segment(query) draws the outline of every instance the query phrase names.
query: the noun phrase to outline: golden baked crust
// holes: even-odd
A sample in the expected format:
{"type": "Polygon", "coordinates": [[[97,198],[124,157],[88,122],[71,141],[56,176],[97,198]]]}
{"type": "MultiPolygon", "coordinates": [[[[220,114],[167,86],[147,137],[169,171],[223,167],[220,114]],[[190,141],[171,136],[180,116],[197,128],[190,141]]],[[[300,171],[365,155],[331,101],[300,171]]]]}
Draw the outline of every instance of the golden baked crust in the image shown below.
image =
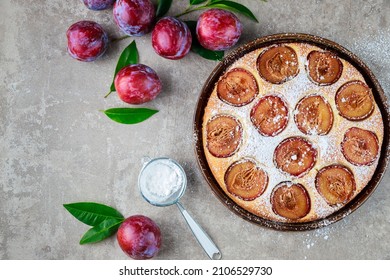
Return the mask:
{"type": "Polygon", "coordinates": [[[305,187],[310,199],[310,210],[307,215],[292,222],[303,222],[314,221],[328,216],[343,207],[346,203],[334,205],[329,205],[317,190],[315,184],[316,174],[324,167],[337,164],[347,167],[353,174],[356,182],[356,187],[348,201],[352,200],[365,187],[372,177],[378,164],[378,160],[383,139],[383,121],[377,104],[375,102],[373,112],[365,119],[358,121],[351,121],[341,116],[335,103],[335,96],[338,89],[347,82],[357,80],[366,83],[363,77],[356,68],[347,61],[340,58],[343,67],[341,75],[335,83],[328,85],[318,85],[309,78],[307,71],[307,56],[311,51],[324,51],[316,46],[304,43],[288,43],[283,45],[292,48],[297,53],[299,73],[294,77],[280,84],[273,84],[260,77],[257,67],[257,61],[260,54],[266,49],[272,47],[260,48],[245,55],[236,61],[227,69],[225,73],[235,68],[242,68],[252,73],[258,84],[259,92],[254,100],[245,106],[239,107],[232,106],[218,98],[215,86],[207,104],[203,118],[202,130],[204,151],[209,167],[220,187],[237,205],[258,216],[272,221],[287,222],[291,221],[277,214],[273,211],[270,199],[273,189],[282,182],[289,181],[300,184],[305,187]],[[254,200],[244,200],[228,192],[224,181],[225,173],[231,164],[242,159],[252,159],[258,166],[268,174],[268,184],[264,192],[254,200]],[[273,157],[275,148],[285,139],[298,136],[310,141],[317,150],[317,158],[313,167],[303,176],[298,178],[285,173],[276,168],[273,157]],[[206,125],[209,120],[219,114],[230,115],[237,119],[241,124],[243,132],[240,146],[234,154],[225,158],[219,158],[212,155],[207,148],[206,125]],[[302,98],[313,94],[322,96],[329,104],[333,112],[333,123],[329,132],[325,135],[306,135],[299,130],[294,120],[294,111],[297,104],[302,98]],[[267,95],[277,95],[286,101],[288,109],[288,125],[281,133],[271,137],[261,135],[251,121],[250,116],[251,110],[258,100],[267,95]],[[346,131],[352,126],[371,131],[377,136],[379,147],[378,155],[372,164],[360,166],[351,164],[344,156],[341,150],[341,145],[346,131]]]}

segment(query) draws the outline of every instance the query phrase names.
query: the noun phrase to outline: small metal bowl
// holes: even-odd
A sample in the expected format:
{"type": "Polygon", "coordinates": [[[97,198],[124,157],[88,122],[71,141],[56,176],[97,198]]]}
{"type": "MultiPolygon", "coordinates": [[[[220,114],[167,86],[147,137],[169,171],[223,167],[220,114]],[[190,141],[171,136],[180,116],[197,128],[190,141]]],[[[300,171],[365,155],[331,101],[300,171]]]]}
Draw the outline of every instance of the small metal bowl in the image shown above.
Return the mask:
{"type": "Polygon", "coordinates": [[[286,33],[267,36],[259,38],[233,51],[220,62],[212,72],[203,87],[198,100],[194,118],[194,132],[196,136],[195,145],[195,151],[200,169],[212,191],[221,202],[230,210],[242,218],[255,224],[278,230],[301,231],[314,229],[326,226],[342,219],[354,211],[362,205],[375,190],[384,174],[389,162],[389,144],[390,116],[387,98],[382,88],[372,72],[364,63],[361,59],[345,48],[334,42],[320,37],[306,34],[292,33],[286,33]],[[334,52],[341,58],[352,64],[364,77],[368,85],[373,90],[373,95],[382,115],[384,126],[384,130],[383,141],[378,165],[373,176],[364,189],[352,200],[342,208],[327,217],[313,221],[300,223],[285,223],[268,220],[255,215],[249,212],[238,205],[225,194],[214,177],[208,165],[203,148],[202,138],[202,121],[207,103],[210,96],[216,83],[225,70],[237,60],[246,54],[260,48],[281,43],[308,43],[334,52]]]}

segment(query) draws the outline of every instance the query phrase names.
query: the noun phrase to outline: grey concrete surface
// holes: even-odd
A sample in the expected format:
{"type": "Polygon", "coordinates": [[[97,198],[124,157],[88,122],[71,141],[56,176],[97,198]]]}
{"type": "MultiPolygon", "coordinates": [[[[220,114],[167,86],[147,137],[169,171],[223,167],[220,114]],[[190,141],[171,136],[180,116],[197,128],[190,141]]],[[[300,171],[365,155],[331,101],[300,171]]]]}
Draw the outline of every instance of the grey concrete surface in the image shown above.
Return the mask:
{"type": "MultiPolygon", "coordinates": [[[[0,0],[0,186],[0,259],[127,259],[113,237],[99,243],[81,246],[77,242],[88,228],[65,211],[61,204],[82,201],[95,201],[115,207],[125,215],[142,214],[149,216],[160,225],[163,236],[163,246],[156,259],[207,259],[175,207],[159,208],[147,204],[138,193],[136,183],[143,156],[169,156],[182,163],[189,177],[189,186],[181,202],[221,248],[224,259],[390,259],[390,212],[389,171],[375,192],[361,208],[341,221],[321,229],[304,232],[281,232],[260,227],[245,221],[229,211],[214,197],[198,169],[193,148],[192,123],[196,102],[203,83],[217,63],[203,59],[192,53],[180,61],[168,61],[156,55],[151,46],[150,34],[135,39],[140,51],[140,61],[154,68],[163,81],[164,89],[160,97],[146,105],[161,111],[144,123],[132,126],[120,125],[109,120],[98,110],[126,105],[113,93],[107,100],[103,98],[109,87],[117,59],[121,51],[132,39],[127,39],[111,45],[103,58],[93,63],[84,63],[71,59],[67,53],[65,32],[72,23],[87,18],[101,23],[112,38],[122,36],[112,19],[112,10],[97,12],[87,10],[80,1],[44,0],[0,0]]],[[[266,3],[246,0],[241,2],[249,7],[260,20],[258,24],[240,16],[245,27],[239,46],[263,35],[284,32],[301,32],[322,36],[341,44],[363,59],[376,75],[386,93],[390,93],[390,1],[386,0],[270,0],[266,3]]],[[[174,15],[184,10],[188,2],[175,0],[169,14],[174,15]]],[[[183,18],[195,20],[198,14],[194,13],[183,18]]]]}

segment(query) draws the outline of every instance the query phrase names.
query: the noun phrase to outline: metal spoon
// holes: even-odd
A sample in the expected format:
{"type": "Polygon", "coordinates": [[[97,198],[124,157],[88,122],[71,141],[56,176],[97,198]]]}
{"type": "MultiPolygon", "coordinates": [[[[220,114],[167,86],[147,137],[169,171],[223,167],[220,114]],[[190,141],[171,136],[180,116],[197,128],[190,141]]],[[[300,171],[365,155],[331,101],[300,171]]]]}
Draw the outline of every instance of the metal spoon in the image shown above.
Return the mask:
{"type": "Polygon", "coordinates": [[[150,204],[161,207],[169,206],[175,204],[177,205],[180,211],[197,240],[209,257],[209,258],[214,260],[221,259],[222,255],[220,251],[215,244],[207,234],[185,209],[179,201],[179,200],[184,194],[187,184],[187,178],[184,170],[177,162],[172,159],[164,157],[158,158],[144,158],[144,165],[139,175],[138,184],[140,191],[144,199],[150,204]],[[176,176],[179,183],[179,185],[173,186],[171,191],[166,194],[157,194],[150,191],[150,182],[157,178],[160,182],[163,180],[168,180],[168,178],[163,178],[162,174],[154,171],[158,170],[157,164],[164,168],[172,168],[172,176],[176,176]]]}

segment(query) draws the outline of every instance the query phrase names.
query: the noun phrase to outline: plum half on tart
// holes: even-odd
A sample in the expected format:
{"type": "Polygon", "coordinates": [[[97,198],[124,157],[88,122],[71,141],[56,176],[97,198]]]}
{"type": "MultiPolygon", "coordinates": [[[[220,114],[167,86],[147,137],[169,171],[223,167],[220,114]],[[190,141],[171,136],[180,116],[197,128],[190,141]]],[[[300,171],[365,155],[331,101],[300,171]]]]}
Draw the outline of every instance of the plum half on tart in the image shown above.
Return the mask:
{"type": "Polygon", "coordinates": [[[322,195],[329,205],[334,205],[347,202],[349,200],[356,188],[354,176],[350,170],[344,166],[335,164],[335,165],[328,166],[323,168],[318,172],[316,176],[315,183],[318,192],[322,195]]]}
{"type": "Polygon", "coordinates": [[[375,160],[378,156],[379,152],[378,137],[371,131],[362,129],[355,127],[353,127],[348,129],[344,135],[343,143],[341,142],[342,152],[347,160],[351,163],[355,165],[371,165],[375,160]]]}
{"type": "Polygon", "coordinates": [[[261,195],[265,190],[267,186],[268,182],[268,176],[262,169],[257,166],[255,162],[249,159],[243,159],[232,164],[228,169],[225,174],[225,183],[228,191],[232,194],[244,200],[253,200],[261,195]]]}
{"type": "Polygon", "coordinates": [[[238,148],[240,144],[242,136],[242,128],[239,122],[234,117],[226,115],[218,115],[210,120],[207,126],[207,147],[211,154],[217,157],[228,157],[232,155],[238,148]]]}
{"type": "Polygon", "coordinates": [[[306,134],[310,135],[312,134],[323,135],[327,134],[330,130],[332,126],[333,122],[333,113],[331,108],[328,102],[322,96],[318,95],[311,95],[300,100],[296,107],[294,116],[295,122],[299,130],[306,134]]]}
{"type": "Polygon", "coordinates": [[[241,106],[245,105],[249,103],[254,99],[258,92],[258,88],[256,80],[252,74],[248,71],[244,69],[235,68],[224,75],[219,82],[217,86],[217,93],[220,99],[231,105],[236,106],[241,106]]]}
{"type": "Polygon", "coordinates": [[[310,78],[313,82],[322,85],[329,85],[335,83],[340,77],[343,70],[343,65],[338,57],[334,54],[328,51],[313,51],[309,53],[307,60],[308,61],[307,66],[307,71],[310,78]]]}
{"type": "Polygon", "coordinates": [[[251,111],[250,117],[252,122],[259,132],[260,133],[265,136],[274,136],[282,132],[286,128],[288,121],[288,109],[286,103],[279,97],[275,95],[269,95],[261,98],[251,111]]]}
{"type": "Polygon", "coordinates": [[[263,51],[258,58],[257,63],[257,68],[261,77],[267,81],[274,84],[280,84],[285,82],[291,79],[297,75],[299,71],[297,54],[291,47],[283,45],[275,45],[263,51]]]}
{"type": "Polygon", "coordinates": [[[306,173],[313,167],[316,161],[317,153],[312,144],[307,140],[303,138],[299,137],[293,137],[283,140],[276,148],[274,154],[274,160],[276,167],[292,176],[297,177],[303,176],[306,173]]]}
{"type": "Polygon", "coordinates": [[[309,196],[305,188],[300,184],[295,184],[291,182],[283,182],[275,187],[271,195],[271,201],[272,207],[274,212],[279,215],[290,220],[296,220],[302,218],[308,214],[310,210],[310,201],[309,196]]]}
{"type": "Polygon", "coordinates": [[[228,61],[226,69],[214,78],[211,92],[207,92],[202,122],[202,139],[203,150],[209,168],[218,186],[229,199],[246,211],[265,220],[279,223],[296,224],[322,220],[349,204],[369,183],[377,167],[383,141],[384,127],[382,116],[373,94],[362,74],[348,61],[318,46],[305,43],[285,43],[273,44],[252,50],[233,61],[228,61]]]}
{"type": "Polygon", "coordinates": [[[336,105],[339,112],[342,116],[349,120],[362,120],[366,118],[373,112],[374,108],[374,104],[372,96],[371,89],[364,83],[360,81],[350,81],[339,88],[336,94],[336,105]]]}

